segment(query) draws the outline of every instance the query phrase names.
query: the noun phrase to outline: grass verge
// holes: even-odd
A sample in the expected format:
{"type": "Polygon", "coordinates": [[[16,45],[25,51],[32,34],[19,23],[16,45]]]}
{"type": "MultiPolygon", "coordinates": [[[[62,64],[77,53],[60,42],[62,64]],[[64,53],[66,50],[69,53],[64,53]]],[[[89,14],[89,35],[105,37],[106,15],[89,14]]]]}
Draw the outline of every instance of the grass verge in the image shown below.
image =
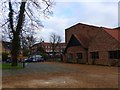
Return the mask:
{"type": "Polygon", "coordinates": [[[11,67],[11,63],[0,63],[0,69],[22,69],[23,68],[22,63],[18,63],[18,65],[13,67],[12,65],[11,67]]]}

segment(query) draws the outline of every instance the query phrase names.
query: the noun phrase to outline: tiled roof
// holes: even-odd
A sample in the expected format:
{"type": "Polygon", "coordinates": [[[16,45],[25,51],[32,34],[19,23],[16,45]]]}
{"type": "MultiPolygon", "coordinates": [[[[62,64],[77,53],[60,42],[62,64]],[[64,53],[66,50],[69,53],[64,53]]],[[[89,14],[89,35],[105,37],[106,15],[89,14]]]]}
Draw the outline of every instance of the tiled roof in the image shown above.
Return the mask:
{"type": "MultiPolygon", "coordinates": [[[[83,47],[88,48],[90,42],[96,35],[100,30],[100,27],[97,27],[92,25],[88,25],[80,23],[76,24],[76,25],[71,27],[67,29],[65,29],[69,31],[70,30],[75,37],[82,43],[83,47]],[[71,31],[71,28],[75,28],[73,29],[71,31]]],[[[69,40],[68,39],[68,41],[69,41],[69,40]]]]}
{"type": "Polygon", "coordinates": [[[76,26],[80,26],[87,27],[85,26],[92,28],[99,28],[97,26],[85,24],[83,23],[78,23],[74,25],[66,29],[66,30],[70,30],[69,29],[74,27],[76,26]]]}
{"type": "Polygon", "coordinates": [[[120,42],[120,28],[111,29],[109,28],[103,28],[107,33],[120,42]]]}
{"type": "MultiPolygon", "coordinates": [[[[65,29],[69,31],[69,29],[71,33],[72,31],[72,33],[71,37],[73,34],[82,45],[84,48],[88,48],[89,44],[93,38],[95,38],[96,35],[99,34],[99,31],[104,30],[110,35],[114,38],[120,42],[120,27],[115,28],[113,29],[100,27],[89,25],[79,23],[73,26],[70,26],[72,27],[65,29]],[[73,28],[75,29],[72,29],[73,28]]],[[[70,40],[71,39],[68,39],[68,43],[70,40]]]]}
{"type": "Polygon", "coordinates": [[[80,35],[79,36],[75,35],[74,35],[79,41],[85,49],[86,48],[87,48],[89,44],[88,38],[84,36],[80,35]]]}
{"type": "MultiPolygon", "coordinates": [[[[40,42],[42,43],[37,43],[32,46],[32,47],[40,45],[49,46],[51,46],[51,43],[49,42],[40,42]]],[[[59,45],[64,46],[65,46],[65,43],[59,43],[59,45]]]]}

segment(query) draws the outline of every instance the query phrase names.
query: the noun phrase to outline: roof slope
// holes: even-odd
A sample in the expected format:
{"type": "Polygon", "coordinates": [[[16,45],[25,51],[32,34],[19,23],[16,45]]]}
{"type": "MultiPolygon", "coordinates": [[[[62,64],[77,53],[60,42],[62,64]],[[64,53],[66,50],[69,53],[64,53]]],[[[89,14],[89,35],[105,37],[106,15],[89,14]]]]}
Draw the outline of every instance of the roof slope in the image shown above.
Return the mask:
{"type": "Polygon", "coordinates": [[[75,46],[81,46],[84,48],[86,48],[82,46],[84,46],[84,45],[76,35],[72,34],[72,35],[65,49],[64,54],[68,48],[68,47],[75,46]]]}
{"type": "Polygon", "coordinates": [[[79,40],[83,43],[84,46],[82,47],[88,48],[90,42],[96,35],[100,30],[102,28],[90,25],[88,25],[79,23],[71,27],[66,29],[66,36],[67,34],[66,39],[67,40],[66,43],[68,43],[72,35],[73,35],[79,40]]]}
{"type": "Polygon", "coordinates": [[[103,28],[107,33],[120,42],[120,29],[119,28],[111,29],[107,28],[103,28]]]}
{"type": "Polygon", "coordinates": [[[104,30],[106,32],[115,39],[119,41],[120,43],[120,27],[115,28],[113,29],[101,27],[95,27],[97,26],[88,25],[79,23],[73,26],[71,26],[71,27],[66,29],[66,33],[67,37],[66,35],[67,41],[67,46],[69,46],[68,43],[69,45],[71,41],[69,41],[74,39],[70,39],[73,37],[73,34],[75,38],[80,42],[81,46],[85,47],[83,48],[88,48],[89,45],[93,38],[94,39],[95,38],[98,33],[99,35],[99,31],[104,30]]]}

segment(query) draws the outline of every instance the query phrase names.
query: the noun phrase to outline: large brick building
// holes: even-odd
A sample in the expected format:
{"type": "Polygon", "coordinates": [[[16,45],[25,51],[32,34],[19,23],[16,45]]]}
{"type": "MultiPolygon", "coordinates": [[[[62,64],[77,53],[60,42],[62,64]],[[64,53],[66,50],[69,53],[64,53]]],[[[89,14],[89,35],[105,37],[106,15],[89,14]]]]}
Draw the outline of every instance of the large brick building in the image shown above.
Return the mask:
{"type": "MultiPolygon", "coordinates": [[[[39,46],[43,48],[46,54],[47,52],[48,55],[52,55],[53,54],[52,47],[51,43],[47,42],[43,42],[35,44],[32,46],[32,51],[33,55],[35,53],[37,53],[37,49],[39,46]]],[[[57,47],[56,46],[55,51],[56,55],[61,55],[63,51],[65,48],[65,43],[59,43],[57,47]]]]}
{"type": "Polygon", "coordinates": [[[98,64],[107,65],[118,65],[120,57],[120,38],[118,37],[120,33],[120,28],[108,29],[109,28],[98,27],[90,25],[88,25],[79,23],[71,27],[66,29],[65,32],[65,40],[67,47],[66,45],[65,51],[63,57],[65,62],[78,63],[98,64]]]}

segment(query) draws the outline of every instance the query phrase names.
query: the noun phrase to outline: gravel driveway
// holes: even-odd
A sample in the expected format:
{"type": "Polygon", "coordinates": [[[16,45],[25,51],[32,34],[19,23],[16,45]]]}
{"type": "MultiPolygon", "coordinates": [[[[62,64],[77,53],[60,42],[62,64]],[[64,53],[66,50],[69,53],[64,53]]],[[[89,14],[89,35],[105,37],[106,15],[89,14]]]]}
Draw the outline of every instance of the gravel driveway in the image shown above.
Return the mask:
{"type": "Polygon", "coordinates": [[[38,63],[29,63],[27,67],[23,69],[10,69],[8,70],[4,69],[3,72],[3,76],[2,80],[3,88],[118,88],[118,68],[116,67],[101,66],[78,64],[59,63],[57,63],[59,62],[42,62],[38,63]]]}

